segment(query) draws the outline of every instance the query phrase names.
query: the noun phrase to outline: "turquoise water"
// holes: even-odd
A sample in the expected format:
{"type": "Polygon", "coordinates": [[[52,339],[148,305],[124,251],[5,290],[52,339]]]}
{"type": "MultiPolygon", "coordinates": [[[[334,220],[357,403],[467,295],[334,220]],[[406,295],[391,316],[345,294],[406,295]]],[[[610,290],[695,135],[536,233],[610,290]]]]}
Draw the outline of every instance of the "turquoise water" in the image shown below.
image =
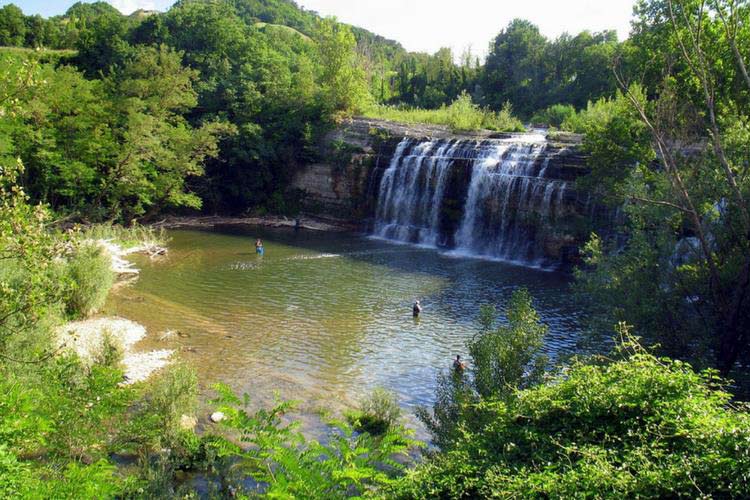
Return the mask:
{"type": "Polygon", "coordinates": [[[118,289],[111,297],[106,311],[143,323],[150,333],[142,348],[179,349],[178,357],[196,366],[204,388],[217,381],[226,382],[237,391],[249,393],[255,405],[269,405],[276,391],[281,398],[299,400],[304,410],[323,408],[337,410],[351,405],[377,385],[394,390],[405,409],[432,402],[437,371],[448,368],[455,354],[465,354],[464,344],[477,330],[480,304],[492,303],[501,310],[515,288],[527,287],[543,320],[550,328],[544,347],[553,356],[574,351],[578,340],[580,308],[570,293],[568,276],[495,262],[446,256],[434,250],[391,244],[352,234],[300,232],[243,227],[228,227],[211,231],[171,230],[168,257],[156,261],[135,257],[142,274],[133,285],[118,289]],[[411,305],[418,297],[425,308],[419,321],[412,318],[411,305]],[[253,245],[258,237],[264,240],[265,256],[257,256],[253,245]],[[158,340],[168,329],[179,333],[168,340],[158,340]]]}

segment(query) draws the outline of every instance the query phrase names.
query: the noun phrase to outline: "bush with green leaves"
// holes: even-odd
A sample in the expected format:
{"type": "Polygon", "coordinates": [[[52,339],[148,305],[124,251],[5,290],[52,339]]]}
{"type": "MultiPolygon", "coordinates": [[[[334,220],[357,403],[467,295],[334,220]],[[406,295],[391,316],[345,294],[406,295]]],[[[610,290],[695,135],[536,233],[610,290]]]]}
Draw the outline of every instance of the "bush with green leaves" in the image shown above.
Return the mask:
{"type": "Polygon", "coordinates": [[[481,416],[473,412],[474,405],[486,399],[503,399],[512,398],[516,390],[533,386],[542,380],[547,360],[541,352],[543,338],[547,330],[532,305],[532,298],[526,290],[520,289],[512,294],[507,310],[507,324],[496,325],[496,312],[493,306],[484,306],[481,311],[481,329],[467,344],[471,359],[468,369],[459,371],[454,369],[447,373],[438,374],[436,400],[431,411],[425,407],[418,407],[417,416],[430,432],[434,443],[443,449],[450,449],[466,428],[474,429],[482,425],[481,416]]]}
{"type": "Polygon", "coordinates": [[[134,449],[141,454],[148,450],[160,448],[174,448],[184,443],[183,429],[181,422],[183,414],[190,417],[194,415],[197,407],[198,380],[195,370],[184,364],[176,364],[166,368],[155,375],[143,389],[139,401],[136,417],[132,420],[133,428],[127,433],[138,437],[138,448],[134,449]]]}
{"type": "Polygon", "coordinates": [[[576,114],[572,114],[562,123],[561,128],[566,131],[584,134],[582,148],[588,154],[587,165],[592,171],[589,175],[581,177],[576,183],[578,188],[596,195],[613,206],[620,206],[625,200],[622,195],[627,188],[627,181],[638,165],[644,166],[656,158],[647,126],[642,122],[631,102],[631,98],[645,104],[646,98],[645,89],[634,84],[627,91],[627,95],[619,91],[613,98],[602,98],[594,102],[589,102],[587,107],[576,114]]]}
{"type": "Polygon", "coordinates": [[[101,342],[97,349],[93,354],[93,360],[94,364],[112,368],[119,368],[124,358],[124,347],[121,341],[108,330],[102,331],[101,342]]]}
{"type": "Polygon", "coordinates": [[[380,387],[375,389],[359,403],[359,407],[346,413],[347,419],[354,429],[360,432],[367,432],[376,436],[381,435],[393,428],[397,425],[401,417],[401,409],[398,402],[397,395],[393,392],[380,387]]]}
{"type": "Polygon", "coordinates": [[[365,110],[364,115],[368,117],[414,124],[424,124],[447,125],[453,132],[462,132],[486,129],[501,132],[524,132],[525,128],[520,120],[514,116],[512,106],[508,102],[497,112],[482,108],[473,102],[472,97],[464,91],[449,105],[434,109],[407,108],[382,105],[371,106],[365,110]]]}
{"type": "Polygon", "coordinates": [[[451,449],[435,455],[412,471],[393,488],[382,495],[389,498],[747,498],[750,493],[750,417],[746,407],[734,405],[714,371],[696,373],[687,363],[654,356],[633,344],[620,351],[626,355],[617,360],[598,358],[591,362],[576,362],[557,377],[542,385],[516,392],[511,398],[483,400],[472,407],[472,411],[481,415],[482,427],[465,426],[451,449]]]}
{"type": "Polygon", "coordinates": [[[160,461],[178,462],[197,438],[191,433],[180,433],[177,429],[182,412],[192,411],[196,390],[195,374],[179,366],[165,371],[148,386],[122,386],[121,351],[115,340],[107,334],[92,364],[84,363],[77,356],[57,347],[56,330],[65,321],[64,312],[80,315],[93,309],[102,303],[112,282],[109,259],[95,245],[56,230],[45,207],[31,205],[17,181],[24,167],[16,161],[0,167],[0,293],[0,477],[0,497],[41,498],[114,498],[149,490],[149,471],[118,470],[111,457],[114,453],[140,453],[148,463],[160,461]]]}
{"type": "Polygon", "coordinates": [[[573,121],[576,114],[576,110],[575,107],[569,104],[554,104],[536,113],[532,116],[531,121],[534,125],[544,125],[557,128],[560,128],[563,123],[573,121]]]}
{"type": "Polygon", "coordinates": [[[325,443],[305,439],[298,430],[299,422],[284,423],[284,416],[295,407],[293,402],[280,402],[270,409],[264,409],[248,414],[249,397],[238,398],[227,385],[214,386],[218,392],[217,409],[226,415],[221,427],[236,437],[241,445],[225,440],[216,440],[212,446],[217,454],[230,462],[224,470],[222,483],[231,485],[234,491],[250,495],[259,493],[278,498],[347,498],[375,493],[385,485],[391,484],[398,475],[402,474],[405,467],[396,457],[404,454],[417,443],[410,439],[405,429],[391,429],[376,438],[368,433],[356,434],[346,422],[333,419],[327,421],[330,430],[325,443]],[[257,488],[249,492],[246,488],[248,476],[254,480],[257,488]]]}
{"type": "Polygon", "coordinates": [[[85,242],[76,246],[65,265],[65,273],[70,288],[66,295],[66,309],[68,314],[75,318],[86,317],[98,311],[104,304],[115,279],[114,273],[111,268],[111,258],[102,247],[90,242],[85,242]]]}

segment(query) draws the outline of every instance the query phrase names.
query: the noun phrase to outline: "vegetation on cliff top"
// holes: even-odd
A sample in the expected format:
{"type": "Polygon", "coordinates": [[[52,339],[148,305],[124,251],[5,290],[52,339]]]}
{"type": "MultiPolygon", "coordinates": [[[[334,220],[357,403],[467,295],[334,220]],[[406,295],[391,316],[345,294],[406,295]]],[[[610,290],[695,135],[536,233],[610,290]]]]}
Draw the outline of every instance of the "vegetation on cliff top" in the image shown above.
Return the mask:
{"type": "Polygon", "coordinates": [[[398,107],[383,105],[376,105],[365,110],[362,114],[367,117],[411,124],[425,123],[439,125],[447,125],[452,132],[474,131],[482,129],[503,132],[524,132],[525,128],[519,119],[513,116],[511,107],[508,102],[499,112],[494,112],[474,104],[470,95],[462,93],[448,106],[444,105],[437,109],[426,109],[398,107]]]}

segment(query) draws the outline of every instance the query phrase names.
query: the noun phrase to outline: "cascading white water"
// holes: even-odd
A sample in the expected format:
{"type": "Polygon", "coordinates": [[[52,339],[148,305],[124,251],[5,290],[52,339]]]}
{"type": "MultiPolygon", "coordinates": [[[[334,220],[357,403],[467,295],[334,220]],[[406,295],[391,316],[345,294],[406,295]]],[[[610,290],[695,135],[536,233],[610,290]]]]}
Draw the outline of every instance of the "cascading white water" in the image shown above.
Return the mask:
{"type": "Polygon", "coordinates": [[[375,234],[387,239],[435,246],[438,242],[439,233],[438,229],[439,209],[444,193],[447,169],[451,163],[458,142],[444,141],[428,141],[415,144],[406,138],[399,145],[382,179],[376,214],[375,234]]]}
{"type": "Polygon", "coordinates": [[[402,140],[381,180],[374,230],[376,236],[392,240],[432,246],[451,246],[457,253],[512,261],[532,265],[545,265],[543,231],[561,214],[567,186],[566,181],[549,177],[549,157],[546,153],[547,145],[543,139],[535,137],[525,141],[517,139],[474,141],[425,140],[420,142],[408,139],[402,140]],[[464,168],[470,179],[462,202],[460,218],[450,228],[451,234],[445,234],[441,219],[451,172],[454,168],[464,168]]]}

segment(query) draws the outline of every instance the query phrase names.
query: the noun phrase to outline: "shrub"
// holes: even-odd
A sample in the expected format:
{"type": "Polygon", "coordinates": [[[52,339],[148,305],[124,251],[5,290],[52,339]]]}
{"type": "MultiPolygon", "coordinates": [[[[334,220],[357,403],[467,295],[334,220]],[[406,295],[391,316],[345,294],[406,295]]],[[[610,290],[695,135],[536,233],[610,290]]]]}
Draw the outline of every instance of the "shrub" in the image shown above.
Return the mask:
{"type": "Polygon", "coordinates": [[[93,356],[94,363],[103,366],[111,368],[118,368],[122,363],[124,356],[124,348],[122,344],[109,330],[106,330],[102,333],[101,342],[93,356]]]}
{"type": "Polygon", "coordinates": [[[354,429],[360,432],[366,432],[376,436],[381,435],[395,427],[401,416],[401,411],[396,394],[383,388],[376,388],[372,393],[361,401],[358,409],[347,413],[347,418],[354,429]]]}
{"type": "Polygon", "coordinates": [[[435,456],[411,472],[387,497],[404,498],[618,498],[659,497],[746,498],[750,493],[750,421],[748,411],[730,405],[731,396],[719,389],[715,372],[695,373],[687,363],[656,357],[637,349],[623,360],[585,364],[577,361],[563,374],[545,384],[518,392],[514,397],[504,401],[488,400],[478,405],[476,411],[482,413],[485,424],[479,429],[466,429],[454,448],[435,456]]]}
{"type": "Polygon", "coordinates": [[[115,279],[110,259],[102,249],[96,245],[87,242],[76,247],[69,259],[65,268],[65,272],[69,280],[69,288],[66,300],[66,311],[73,317],[79,318],[87,316],[99,310],[104,304],[115,279]]]}
{"type": "Polygon", "coordinates": [[[516,389],[533,386],[541,381],[547,358],[540,354],[543,344],[543,338],[547,331],[547,327],[541,323],[538,315],[532,305],[531,295],[524,289],[519,289],[512,294],[507,312],[507,324],[495,328],[495,308],[485,306],[482,311],[482,330],[466,343],[472,360],[473,387],[481,397],[509,397],[516,389]]]}
{"type": "Polygon", "coordinates": [[[484,127],[490,130],[501,132],[524,132],[526,129],[522,122],[514,116],[512,104],[509,101],[504,104],[499,112],[495,113],[485,110],[485,114],[484,127]]]}
{"type": "Polygon", "coordinates": [[[534,114],[531,120],[534,125],[543,124],[552,127],[559,128],[565,121],[572,122],[576,114],[576,111],[574,106],[567,104],[555,104],[534,114]]]}
{"type": "MultiPolygon", "coordinates": [[[[408,433],[402,429],[391,430],[376,438],[368,433],[354,435],[353,429],[344,422],[333,420],[327,422],[331,430],[323,443],[307,440],[297,430],[299,423],[283,424],[283,416],[294,407],[293,403],[279,403],[271,409],[248,414],[244,408],[250,403],[247,395],[242,399],[234,395],[227,386],[217,385],[219,409],[228,417],[221,424],[239,435],[242,447],[227,442],[214,444],[220,455],[234,464],[234,468],[253,478],[266,495],[273,498],[343,498],[360,497],[392,482],[394,477],[404,470],[404,464],[393,459],[417,443],[408,439],[408,433]]],[[[241,491],[247,489],[247,483],[241,476],[236,487],[241,491]]],[[[255,490],[246,493],[259,493],[255,490]]]]}
{"type": "Polygon", "coordinates": [[[139,408],[139,417],[134,420],[135,428],[130,430],[128,434],[137,437],[146,450],[164,447],[172,448],[184,443],[183,431],[180,424],[182,415],[193,415],[197,406],[197,376],[194,369],[184,364],[175,364],[166,368],[152,378],[144,389],[139,408]]]}
{"type": "Polygon", "coordinates": [[[437,109],[404,108],[380,105],[372,106],[364,112],[367,117],[414,124],[422,123],[449,126],[454,132],[479,130],[483,128],[501,132],[523,132],[525,128],[519,119],[513,116],[511,103],[506,103],[500,111],[496,113],[474,104],[470,95],[464,92],[450,106],[443,106],[437,109]]]}
{"type": "Polygon", "coordinates": [[[464,92],[447,108],[447,123],[450,128],[455,131],[468,130],[476,130],[481,129],[484,121],[484,114],[478,105],[474,104],[470,95],[464,92]]]}
{"type": "Polygon", "coordinates": [[[507,311],[507,324],[497,327],[494,307],[484,306],[481,312],[481,330],[467,344],[471,359],[470,368],[461,372],[442,373],[438,376],[436,400],[431,411],[424,407],[417,408],[417,416],[431,433],[434,443],[443,449],[450,449],[462,434],[462,428],[476,429],[482,425],[482,416],[473,411],[473,406],[485,399],[505,399],[513,397],[516,390],[532,386],[540,382],[545,369],[546,359],[541,353],[542,343],[547,327],[540,323],[539,317],[533,307],[531,297],[525,289],[513,292],[507,311]]]}
{"type": "MultiPolygon", "coordinates": [[[[584,134],[582,148],[588,154],[587,165],[591,169],[591,173],[578,179],[576,185],[579,189],[597,194],[607,203],[613,206],[621,206],[624,202],[622,192],[632,188],[628,187],[634,179],[630,179],[637,165],[646,165],[655,158],[650,131],[642,121],[629,98],[619,92],[613,99],[602,98],[595,102],[589,102],[587,108],[568,118],[562,125],[563,130],[584,134]]],[[[628,91],[631,96],[645,104],[646,98],[643,88],[633,84],[628,91]]],[[[650,178],[647,182],[651,183],[656,180],[650,178]]]]}
{"type": "Polygon", "coordinates": [[[6,444],[0,444],[0,498],[10,498],[22,490],[22,485],[29,480],[29,476],[28,467],[24,464],[19,462],[16,456],[8,450],[6,444]]]}

